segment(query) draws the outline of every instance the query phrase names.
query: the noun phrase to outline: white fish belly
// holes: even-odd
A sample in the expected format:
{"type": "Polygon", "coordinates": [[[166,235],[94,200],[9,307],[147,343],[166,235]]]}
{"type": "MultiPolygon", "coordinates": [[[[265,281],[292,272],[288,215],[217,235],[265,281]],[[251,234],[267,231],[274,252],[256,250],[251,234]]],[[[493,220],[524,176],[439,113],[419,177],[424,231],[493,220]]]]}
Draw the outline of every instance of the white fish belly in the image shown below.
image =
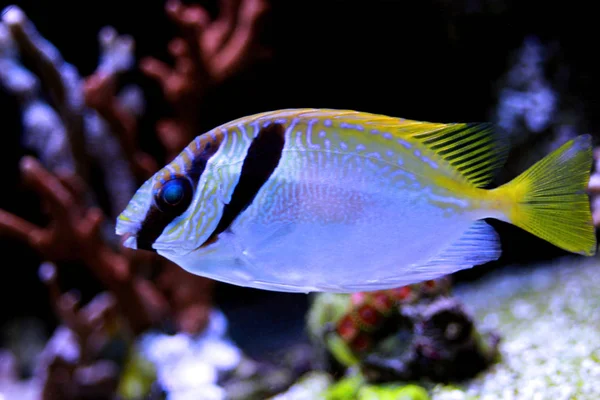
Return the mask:
{"type": "Polygon", "coordinates": [[[294,223],[276,222],[255,224],[251,223],[232,232],[245,261],[245,271],[255,284],[259,283],[300,287],[307,291],[319,290],[342,291],[364,284],[375,289],[379,281],[383,287],[386,280],[407,284],[419,279],[414,272],[415,266],[424,263],[460,237],[473,222],[465,218],[444,216],[440,211],[424,202],[408,205],[400,200],[395,204],[406,209],[398,208],[372,206],[366,218],[347,222],[302,222],[294,223]]]}
{"type": "Polygon", "coordinates": [[[447,207],[431,201],[433,191],[414,174],[400,170],[382,170],[379,164],[365,165],[359,157],[335,156],[336,168],[319,168],[323,153],[314,153],[315,160],[307,163],[300,154],[295,159],[290,155],[276,171],[269,184],[263,187],[252,204],[231,227],[229,231],[221,235],[218,243],[176,262],[193,272],[236,284],[266,289],[304,292],[317,291],[354,291],[363,284],[372,289],[389,287],[385,281],[395,281],[395,287],[420,280],[414,268],[434,257],[456,240],[467,230],[474,220],[461,199],[443,198],[449,202],[447,207]]]}

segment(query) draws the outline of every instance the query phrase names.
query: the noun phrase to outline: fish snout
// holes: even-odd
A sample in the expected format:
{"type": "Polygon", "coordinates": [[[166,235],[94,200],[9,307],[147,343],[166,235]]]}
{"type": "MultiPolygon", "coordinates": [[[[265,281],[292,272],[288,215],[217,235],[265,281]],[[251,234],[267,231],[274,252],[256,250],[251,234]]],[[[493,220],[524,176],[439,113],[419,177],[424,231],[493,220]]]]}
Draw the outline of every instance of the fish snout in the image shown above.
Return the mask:
{"type": "Polygon", "coordinates": [[[127,233],[123,235],[122,245],[125,247],[136,250],[138,249],[137,242],[137,236],[134,235],[130,233],[127,233]]]}

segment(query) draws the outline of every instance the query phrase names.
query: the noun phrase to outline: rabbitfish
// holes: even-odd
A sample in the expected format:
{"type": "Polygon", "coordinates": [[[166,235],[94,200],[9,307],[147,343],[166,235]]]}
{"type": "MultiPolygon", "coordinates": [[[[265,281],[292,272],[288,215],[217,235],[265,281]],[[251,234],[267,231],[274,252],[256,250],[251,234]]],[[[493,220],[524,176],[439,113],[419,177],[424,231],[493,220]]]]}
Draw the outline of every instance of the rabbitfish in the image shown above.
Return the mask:
{"type": "Polygon", "coordinates": [[[490,124],[468,123],[429,123],[354,111],[322,109],[287,109],[248,116],[219,126],[194,139],[176,158],[144,183],[117,220],[117,234],[126,236],[124,246],[154,251],[194,274],[237,285],[278,291],[301,292],[351,292],[387,289],[431,279],[498,259],[502,251],[496,231],[483,220],[492,217],[515,225],[567,251],[585,255],[595,255],[596,241],[586,189],[592,164],[591,137],[585,134],[569,141],[511,181],[494,189],[487,188],[508,150],[493,134],[490,124]]]}

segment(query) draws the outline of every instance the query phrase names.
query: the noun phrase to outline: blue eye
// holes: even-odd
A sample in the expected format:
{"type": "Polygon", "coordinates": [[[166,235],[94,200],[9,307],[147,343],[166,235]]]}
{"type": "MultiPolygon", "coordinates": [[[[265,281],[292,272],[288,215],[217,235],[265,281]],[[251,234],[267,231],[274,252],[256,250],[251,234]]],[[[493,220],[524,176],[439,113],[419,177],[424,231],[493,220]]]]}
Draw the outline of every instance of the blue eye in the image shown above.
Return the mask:
{"type": "Polygon", "coordinates": [[[158,207],[164,212],[174,213],[178,214],[187,208],[191,202],[193,193],[193,189],[190,180],[183,178],[175,178],[165,183],[158,193],[157,202],[158,207]]]}
{"type": "Polygon", "coordinates": [[[174,180],[167,183],[163,189],[162,193],[162,197],[164,202],[170,205],[175,205],[179,203],[183,199],[184,195],[184,188],[182,182],[178,180],[174,180]]]}

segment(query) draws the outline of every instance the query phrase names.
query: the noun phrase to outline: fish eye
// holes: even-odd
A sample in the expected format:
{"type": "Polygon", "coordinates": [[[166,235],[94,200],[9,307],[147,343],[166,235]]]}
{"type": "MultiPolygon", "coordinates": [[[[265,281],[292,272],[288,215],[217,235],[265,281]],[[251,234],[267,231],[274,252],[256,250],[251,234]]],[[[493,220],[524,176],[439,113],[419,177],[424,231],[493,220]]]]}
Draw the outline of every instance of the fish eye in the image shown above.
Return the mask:
{"type": "Polygon", "coordinates": [[[192,186],[190,181],[184,178],[175,178],[166,182],[159,191],[157,195],[157,206],[164,212],[181,212],[189,206],[192,198],[192,186]]]}

